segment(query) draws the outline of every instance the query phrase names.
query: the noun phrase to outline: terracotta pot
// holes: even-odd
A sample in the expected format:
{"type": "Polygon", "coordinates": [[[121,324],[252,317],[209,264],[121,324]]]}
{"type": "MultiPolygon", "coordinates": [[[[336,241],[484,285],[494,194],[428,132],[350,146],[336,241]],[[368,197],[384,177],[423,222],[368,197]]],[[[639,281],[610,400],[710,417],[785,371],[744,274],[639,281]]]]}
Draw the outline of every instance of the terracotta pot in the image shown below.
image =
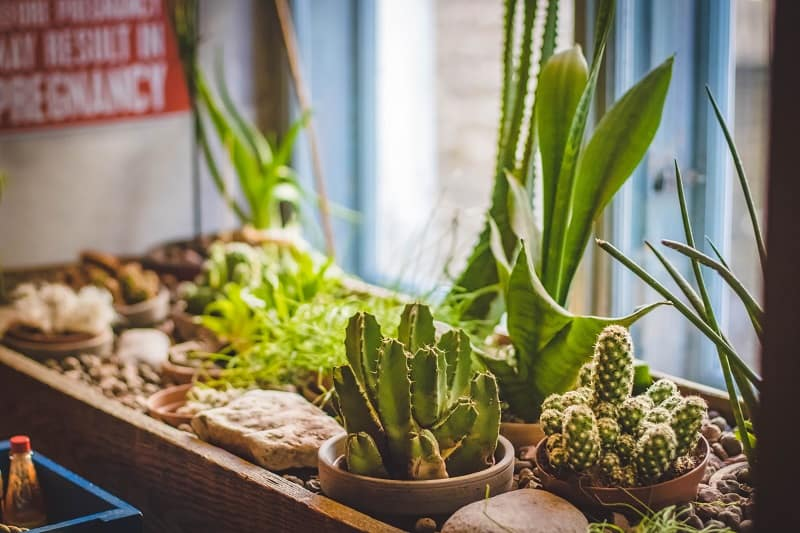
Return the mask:
{"type": "Polygon", "coordinates": [[[150,396],[147,401],[148,413],[155,418],[163,421],[170,425],[177,427],[183,424],[189,424],[194,416],[190,415],[176,413],[175,411],[186,404],[186,395],[193,385],[190,383],[169,387],[158,392],[150,396]]]}
{"type": "Polygon", "coordinates": [[[167,380],[177,384],[184,384],[191,383],[196,380],[203,380],[209,378],[215,379],[221,376],[222,369],[216,366],[206,367],[202,367],[182,364],[174,362],[173,353],[184,353],[192,351],[213,351],[210,347],[205,345],[201,342],[195,341],[188,341],[183,343],[177,344],[172,346],[169,351],[170,357],[162,364],[161,369],[162,376],[167,380]]]}
{"type": "Polygon", "coordinates": [[[678,505],[693,500],[697,494],[697,488],[702,479],[708,463],[710,448],[705,438],[702,436],[695,453],[702,458],[700,464],[691,471],[679,477],[660,483],[648,486],[624,488],[600,487],[589,486],[575,474],[565,480],[556,478],[550,467],[547,457],[546,446],[541,445],[537,447],[535,458],[543,488],[568,500],[576,506],[586,509],[609,510],[636,517],[649,510],[656,511],[671,505],[678,505]]]}
{"type": "Polygon", "coordinates": [[[155,271],[162,276],[168,275],[174,277],[179,281],[192,281],[202,270],[203,262],[205,258],[205,249],[212,240],[192,239],[171,241],[158,245],[148,251],[140,261],[144,268],[155,271]],[[185,250],[184,257],[178,258],[172,257],[168,250],[171,248],[185,250]]]}
{"type": "Polygon", "coordinates": [[[83,333],[71,333],[60,335],[48,335],[33,332],[17,327],[11,327],[4,335],[2,341],[4,345],[37,360],[60,359],[70,356],[83,354],[110,355],[113,345],[113,332],[109,329],[95,335],[83,333]]]}
{"type": "Polygon", "coordinates": [[[115,309],[122,318],[124,327],[134,328],[151,327],[161,323],[168,318],[170,310],[169,301],[169,292],[166,288],[162,288],[156,296],[148,300],[134,304],[128,305],[115,305],[115,309]]]}
{"type": "Polygon", "coordinates": [[[484,499],[487,485],[492,496],[509,491],[512,485],[514,469],[514,450],[509,440],[500,436],[495,454],[495,465],[478,472],[447,479],[416,481],[382,479],[350,474],[343,466],[346,435],[340,435],[325,442],[320,449],[318,457],[319,477],[323,492],[329,497],[372,515],[390,517],[448,515],[467,504],[484,499]]]}
{"type": "Polygon", "coordinates": [[[500,424],[500,434],[507,438],[512,444],[516,450],[520,450],[524,448],[538,445],[545,437],[544,431],[539,423],[525,423],[505,422],[500,424]]]}

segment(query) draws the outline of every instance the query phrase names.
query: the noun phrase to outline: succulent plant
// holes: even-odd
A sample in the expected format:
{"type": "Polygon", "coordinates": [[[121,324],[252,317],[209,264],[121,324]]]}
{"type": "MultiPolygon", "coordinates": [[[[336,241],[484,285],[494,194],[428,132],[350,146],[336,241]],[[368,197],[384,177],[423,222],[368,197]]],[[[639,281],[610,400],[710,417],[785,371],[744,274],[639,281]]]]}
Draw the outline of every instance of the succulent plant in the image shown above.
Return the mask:
{"type": "Polygon", "coordinates": [[[623,431],[628,433],[633,434],[650,409],[653,408],[653,403],[649,396],[642,395],[640,396],[630,397],[625,399],[619,409],[618,421],[623,431]]]}
{"type": "Polygon", "coordinates": [[[582,366],[579,371],[577,383],[578,387],[591,387],[593,381],[594,365],[592,361],[590,361],[582,366]]]}
{"type": "Polygon", "coordinates": [[[633,460],[636,443],[636,439],[631,435],[623,433],[617,437],[614,449],[622,462],[627,464],[633,460]]]}
{"type": "Polygon", "coordinates": [[[678,476],[683,475],[693,470],[696,466],[695,460],[691,456],[685,455],[679,455],[673,462],[670,467],[670,471],[673,475],[678,476]]]}
{"type": "Polygon", "coordinates": [[[558,411],[564,411],[565,407],[561,394],[550,394],[542,403],[541,410],[544,411],[550,409],[558,411]]]}
{"type": "Polygon", "coordinates": [[[540,420],[544,433],[549,436],[561,432],[563,423],[563,413],[554,409],[548,409],[543,411],[540,420]]]}
{"type": "Polygon", "coordinates": [[[665,473],[676,456],[677,439],[673,430],[667,423],[649,425],[637,442],[635,450],[635,462],[639,478],[645,482],[652,482],[658,479],[665,473]]]}
{"type": "Polygon", "coordinates": [[[574,405],[567,408],[564,413],[563,432],[564,448],[568,454],[567,461],[571,468],[578,472],[587,469],[596,463],[601,449],[601,443],[594,414],[587,405],[574,405]]]}
{"type": "Polygon", "coordinates": [[[597,400],[614,404],[620,404],[631,395],[634,376],[634,366],[632,341],[628,330],[621,326],[612,325],[606,327],[599,335],[596,343],[593,364],[594,368],[593,377],[593,385],[597,400]]]}
{"type": "Polygon", "coordinates": [[[675,383],[666,379],[660,379],[652,384],[647,390],[646,393],[653,401],[654,405],[658,406],[663,402],[669,398],[680,394],[675,383]]]}
{"type": "Polygon", "coordinates": [[[612,477],[615,469],[620,467],[621,463],[620,458],[615,452],[607,451],[602,454],[600,458],[599,463],[600,469],[603,475],[607,477],[612,477]]]}
{"type": "Polygon", "coordinates": [[[341,415],[348,434],[346,452],[347,465],[351,472],[368,476],[418,480],[444,478],[476,471],[492,464],[499,431],[500,411],[496,380],[490,373],[473,373],[471,366],[471,349],[467,335],[462,330],[450,330],[437,340],[429,307],[418,304],[408,304],[403,312],[397,338],[384,338],[374,316],[360,312],[351,318],[347,327],[345,346],[348,364],[334,369],[334,383],[341,415]]]}
{"type": "Polygon", "coordinates": [[[599,402],[594,404],[593,409],[597,418],[601,418],[606,417],[610,418],[617,419],[619,415],[619,406],[613,404],[608,402],[599,402]]]}
{"type": "Polygon", "coordinates": [[[155,297],[160,289],[160,282],[158,276],[154,271],[143,269],[140,263],[132,262],[119,267],[117,274],[123,298],[126,304],[133,304],[145,301],[155,297]]]}
{"type": "Polygon", "coordinates": [[[620,429],[619,425],[615,419],[606,417],[597,419],[597,423],[598,433],[600,437],[602,447],[605,449],[609,449],[614,446],[620,434],[620,429]]]}
{"type": "Polygon", "coordinates": [[[655,407],[647,412],[641,424],[643,425],[650,424],[666,423],[670,421],[672,417],[671,413],[666,409],[662,407],[655,407]]]}
{"type": "Polygon", "coordinates": [[[689,396],[683,398],[672,411],[670,424],[677,438],[677,448],[676,452],[679,457],[691,453],[698,441],[699,433],[703,419],[707,411],[707,405],[704,399],[697,396],[689,396]]]}

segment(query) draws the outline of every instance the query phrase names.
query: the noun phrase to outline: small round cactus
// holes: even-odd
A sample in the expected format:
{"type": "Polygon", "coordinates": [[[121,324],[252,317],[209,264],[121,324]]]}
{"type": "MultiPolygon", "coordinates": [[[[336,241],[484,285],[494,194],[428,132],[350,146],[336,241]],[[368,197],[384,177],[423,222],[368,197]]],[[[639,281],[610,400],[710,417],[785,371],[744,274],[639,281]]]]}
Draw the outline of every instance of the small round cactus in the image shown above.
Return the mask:
{"type": "Polygon", "coordinates": [[[621,465],[620,458],[616,453],[608,451],[603,453],[598,463],[600,468],[601,473],[606,477],[609,478],[613,477],[614,469],[619,468],[621,465]]]}
{"type": "Polygon", "coordinates": [[[673,411],[681,402],[683,398],[681,395],[679,394],[671,396],[659,404],[659,406],[669,411],[673,411]]]}
{"type": "Polygon", "coordinates": [[[569,464],[568,459],[568,453],[565,448],[560,447],[556,447],[548,451],[548,458],[550,463],[553,468],[557,470],[565,467],[569,464]]]}
{"type": "Polygon", "coordinates": [[[556,448],[563,448],[564,446],[563,436],[559,433],[555,433],[557,434],[550,435],[545,442],[545,446],[548,452],[550,452],[556,448]]]}
{"type": "Polygon", "coordinates": [[[633,460],[636,443],[636,439],[631,435],[623,433],[618,436],[615,445],[615,450],[621,461],[626,464],[633,460]]]}
{"type": "Polygon", "coordinates": [[[652,384],[645,393],[652,399],[653,403],[657,406],[672,396],[680,394],[675,383],[666,379],[660,379],[652,384]]]}
{"type": "Polygon", "coordinates": [[[643,420],[644,423],[656,424],[669,422],[672,418],[672,414],[666,409],[662,407],[655,407],[649,411],[648,411],[643,420]]]}
{"type": "Polygon", "coordinates": [[[579,371],[577,383],[578,387],[591,387],[593,383],[593,379],[594,367],[593,362],[590,361],[582,366],[579,371]]]}
{"type": "Polygon", "coordinates": [[[672,413],[670,424],[676,435],[677,441],[677,447],[676,454],[680,457],[691,452],[697,443],[699,432],[702,425],[702,420],[706,416],[707,408],[706,402],[701,398],[697,396],[689,396],[682,399],[672,413]]]}
{"type": "Polygon", "coordinates": [[[612,418],[604,417],[597,419],[597,424],[598,432],[601,442],[602,447],[605,449],[609,449],[614,446],[620,433],[620,429],[617,421],[612,418]]]}
{"type": "Polygon", "coordinates": [[[595,346],[593,384],[598,401],[604,401],[616,404],[622,403],[631,393],[633,385],[634,371],[634,366],[632,340],[627,329],[621,326],[612,325],[605,328],[599,335],[595,346]]]}
{"type": "Polygon", "coordinates": [[[596,463],[601,447],[595,417],[591,409],[585,405],[574,405],[567,408],[564,414],[563,437],[569,465],[577,472],[583,471],[596,463]]]}
{"type": "Polygon", "coordinates": [[[635,461],[640,481],[651,482],[661,477],[667,470],[675,457],[675,451],[677,444],[675,433],[668,424],[654,424],[647,428],[637,442],[635,450],[635,461]]]}
{"type": "Polygon", "coordinates": [[[543,412],[549,409],[553,409],[557,411],[563,411],[566,407],[563,402],[562,395],[558,394],[550,394],[542,403],[541,408],[543,412]]]}
{"type": "Polygon", "coordinates": [[[540,422],[545,433],[548,436],[561,432],[563,421],[563,415],[561,412],[554,409],[547,409],[540,414],[540,422]]]}
{"type": "Polygon", "coordinates": [[[610,418],[617,419],[619,415],[619,408],[617,405],[607,402],[599,402],[594,405],[593,410],[597,418],[601,418],[605,417],[610,418]]]}
{"type": "Polygon", "coordinates": [[[567,392],[562,395],[561,399],[564,409],[573,405],[589,405],[592,403],[594,394],[591,388],[587,387],[580,387],[578,388],[567,392]]]}
{"type": "Polygon", "coordinates": [[[618,421],[623,431],[631,434],[635,434],[638,428],[640,423],[644,418],[648,411],[653,407],[653,403],[649,396],[642,395],[625,399],[619,409],[618,421]]]}

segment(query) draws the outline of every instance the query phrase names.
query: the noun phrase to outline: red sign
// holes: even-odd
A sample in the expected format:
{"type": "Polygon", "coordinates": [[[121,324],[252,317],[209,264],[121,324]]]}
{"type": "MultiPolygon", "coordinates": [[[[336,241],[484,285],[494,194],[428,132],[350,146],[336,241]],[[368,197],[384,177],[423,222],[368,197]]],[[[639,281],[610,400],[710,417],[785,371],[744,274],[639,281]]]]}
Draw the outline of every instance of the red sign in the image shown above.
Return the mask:
{"type": "Polygon", "coordinates": [[[189,109],[189,102],[176,44],[163,0],[0,0],[0,131],[27,129],[156,115],[189,109]]]}

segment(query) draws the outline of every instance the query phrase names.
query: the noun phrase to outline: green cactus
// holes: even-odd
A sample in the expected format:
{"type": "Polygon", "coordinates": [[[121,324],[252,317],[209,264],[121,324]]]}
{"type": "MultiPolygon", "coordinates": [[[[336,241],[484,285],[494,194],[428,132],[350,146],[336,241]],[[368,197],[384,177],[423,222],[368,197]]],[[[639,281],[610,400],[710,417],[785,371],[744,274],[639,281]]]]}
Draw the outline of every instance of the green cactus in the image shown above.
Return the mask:
{"type": "Polygon", "coordinates": [[[544,433],[549,436],[561,432],[563,423],[563,413],[554,409],[545,409],[540,416],[540,423],[542,426],[544,433]]]}
{"type": "Polygon", "coordinates": [[[579,371],[577,383],[577,387],[591,387],[593,383],[594,366],[592,360],[582,366],[579,371]]]}
{"type": "Polygon", "coordinates": [[[666,379],[660,379],[652,384],[647,390],[646,393],[652,400],[655,406],[659,406],[664,401],[673,396],[680,394],[675,383],[666,379]]]}
{"type": "Polygon", "coordinates": [[[628,330],[622,326],[612,325],[603,329],[596,342],[593,363],[594,368],[593,379],[594,390],[598,401],[619,404],[631,395],[634,375],[634,365],[632,341],[628,330]]]}
{"type": "Polygon", "coordinates": [[[614,449],[619,457],[623,464],[628,464],[633,460],[636,443],[636,439],[631,435],[622,432],[617,438],[614,449]]]}
{"type": "Polygon", "coordinates": [[[542,402],[541,409],[543,411],[551,409],[561,412],[566,408],[561,394],[551,394],[542,402]]]}
{"type": "Polygon", "coordinates": [[[569,455],[566,449],[562,447],[555,447],[548,451],[548,459],[552,467],[557,470],[567,467],[569,464],[569,455]]]}
{"type": "Polygon", "coordinates": [[[561,395],[561,400],[564,410],[569,407],[575,405],[584,405],[588,406],[591,405],[593,397],[593,391],[587,387],[580,387],[577,389],[569,391],[561,395]]]}
{"type": "Polygon", "coordinates": [[[671,396],[659,404],[658,406],[667,410],[671,412],[680,404],[683,398],[679,393],[675,395],[671,396]]]}
{"type": "Polygon", "coordinates": [[[555,433],[546,438],[545,443],[546,448],[548,452],[549,452],[556,448],[563,448],[564,444],[563,435],[560,433],[555,433]]]}
{"type": "Polygon", "coordinates": [[[666,472],[676,455],[677,440],[674,432],[670,426],[662,423],[649,426],[637,442],[634,457],[639,479],[646,483],[655,482],[666,472]]]}
{"type": "Polygon", "coordinates": [[[669,469],[672,474],[677,477],[678,476],[684,475],[693,470],[696,466],[695,460],[691,457],[687,455],[682,455],[684,456],[679,456],[674,460],[669,469]]]}
{"type": "Polygon", "coordinates": [[[593,410],[597,418],[602,418],[606,417],[608,418],[617,419],[619,415],[619,406],[613,404],[608,402],[600,402],[593,405],[593,410]]]}
{"type": "Polygon", "coordinates": [[[707,405],[704,399],[697,396],[689,396],[682,399],[672,412],[670,425],[675,433],[677,440],[677,444],[676,455],[682,456],[692,452],[698,441],[700,428],[703,420],[707,413],[707,405]]]}
{"type": "Polygon", "coordinates": [[[620,427],[616,420],[607,417],[597,418],[597,424],[598,432],[601,442],[602,447],[605,449],[609,449],[614,446],[620,434],[620,427]]]}
{"type": "Polygon", "coordinates": [[[615,469],[618,469],[621,465],[620,457],[614,452],[607,451],[602,454],[598,463],[602,474],[608,478],[614,477],[615,469]]]}
{"type": "Polygon", "coordinates": [[[574,471],[580,472],[594,465],[599,455],[601,446],[600,439],[594,414],[587,405],[574,405],[567,408],[564,413],[563,436],[568,463],[574,471]]]}
{"type": "Polygon", "coordinates": [[[619,408],[618,421],[623,432],[631,434],[635,434],[641,422],[645,417],[649,410],[653,408],[653,403],[649,396],[641,395],[640,396],[630,397],[624,400],[619,408]]]}
{"type": "Polygon", "coordinates": [[[672,417],[671,413],[666,409],[662,407],[658,406],[648,411],[644,418],[642,422],[644,424],[653,424],[666,423],[670,421],[672,417]]]}
{"type": "Polygon", "coordinates": [[[351,472],[374,477],[390,477],[398,479],[437,479],[473,472],[492,464],[499,431],[500,411],[496,380],[491,374],[471,372],[471,350],[467,336],[461,331],[449,332],[436,341],[432,317],[428,308],[419,304],[410,304],[405,308],[398,331],[398,339],[384,338],[375,317],[363,312],[351,317],[346,330],[345,348],[348,365],[336,368],[333,377],[341,417],[348,434],[346,450],[347,465],[351,472]]]}

